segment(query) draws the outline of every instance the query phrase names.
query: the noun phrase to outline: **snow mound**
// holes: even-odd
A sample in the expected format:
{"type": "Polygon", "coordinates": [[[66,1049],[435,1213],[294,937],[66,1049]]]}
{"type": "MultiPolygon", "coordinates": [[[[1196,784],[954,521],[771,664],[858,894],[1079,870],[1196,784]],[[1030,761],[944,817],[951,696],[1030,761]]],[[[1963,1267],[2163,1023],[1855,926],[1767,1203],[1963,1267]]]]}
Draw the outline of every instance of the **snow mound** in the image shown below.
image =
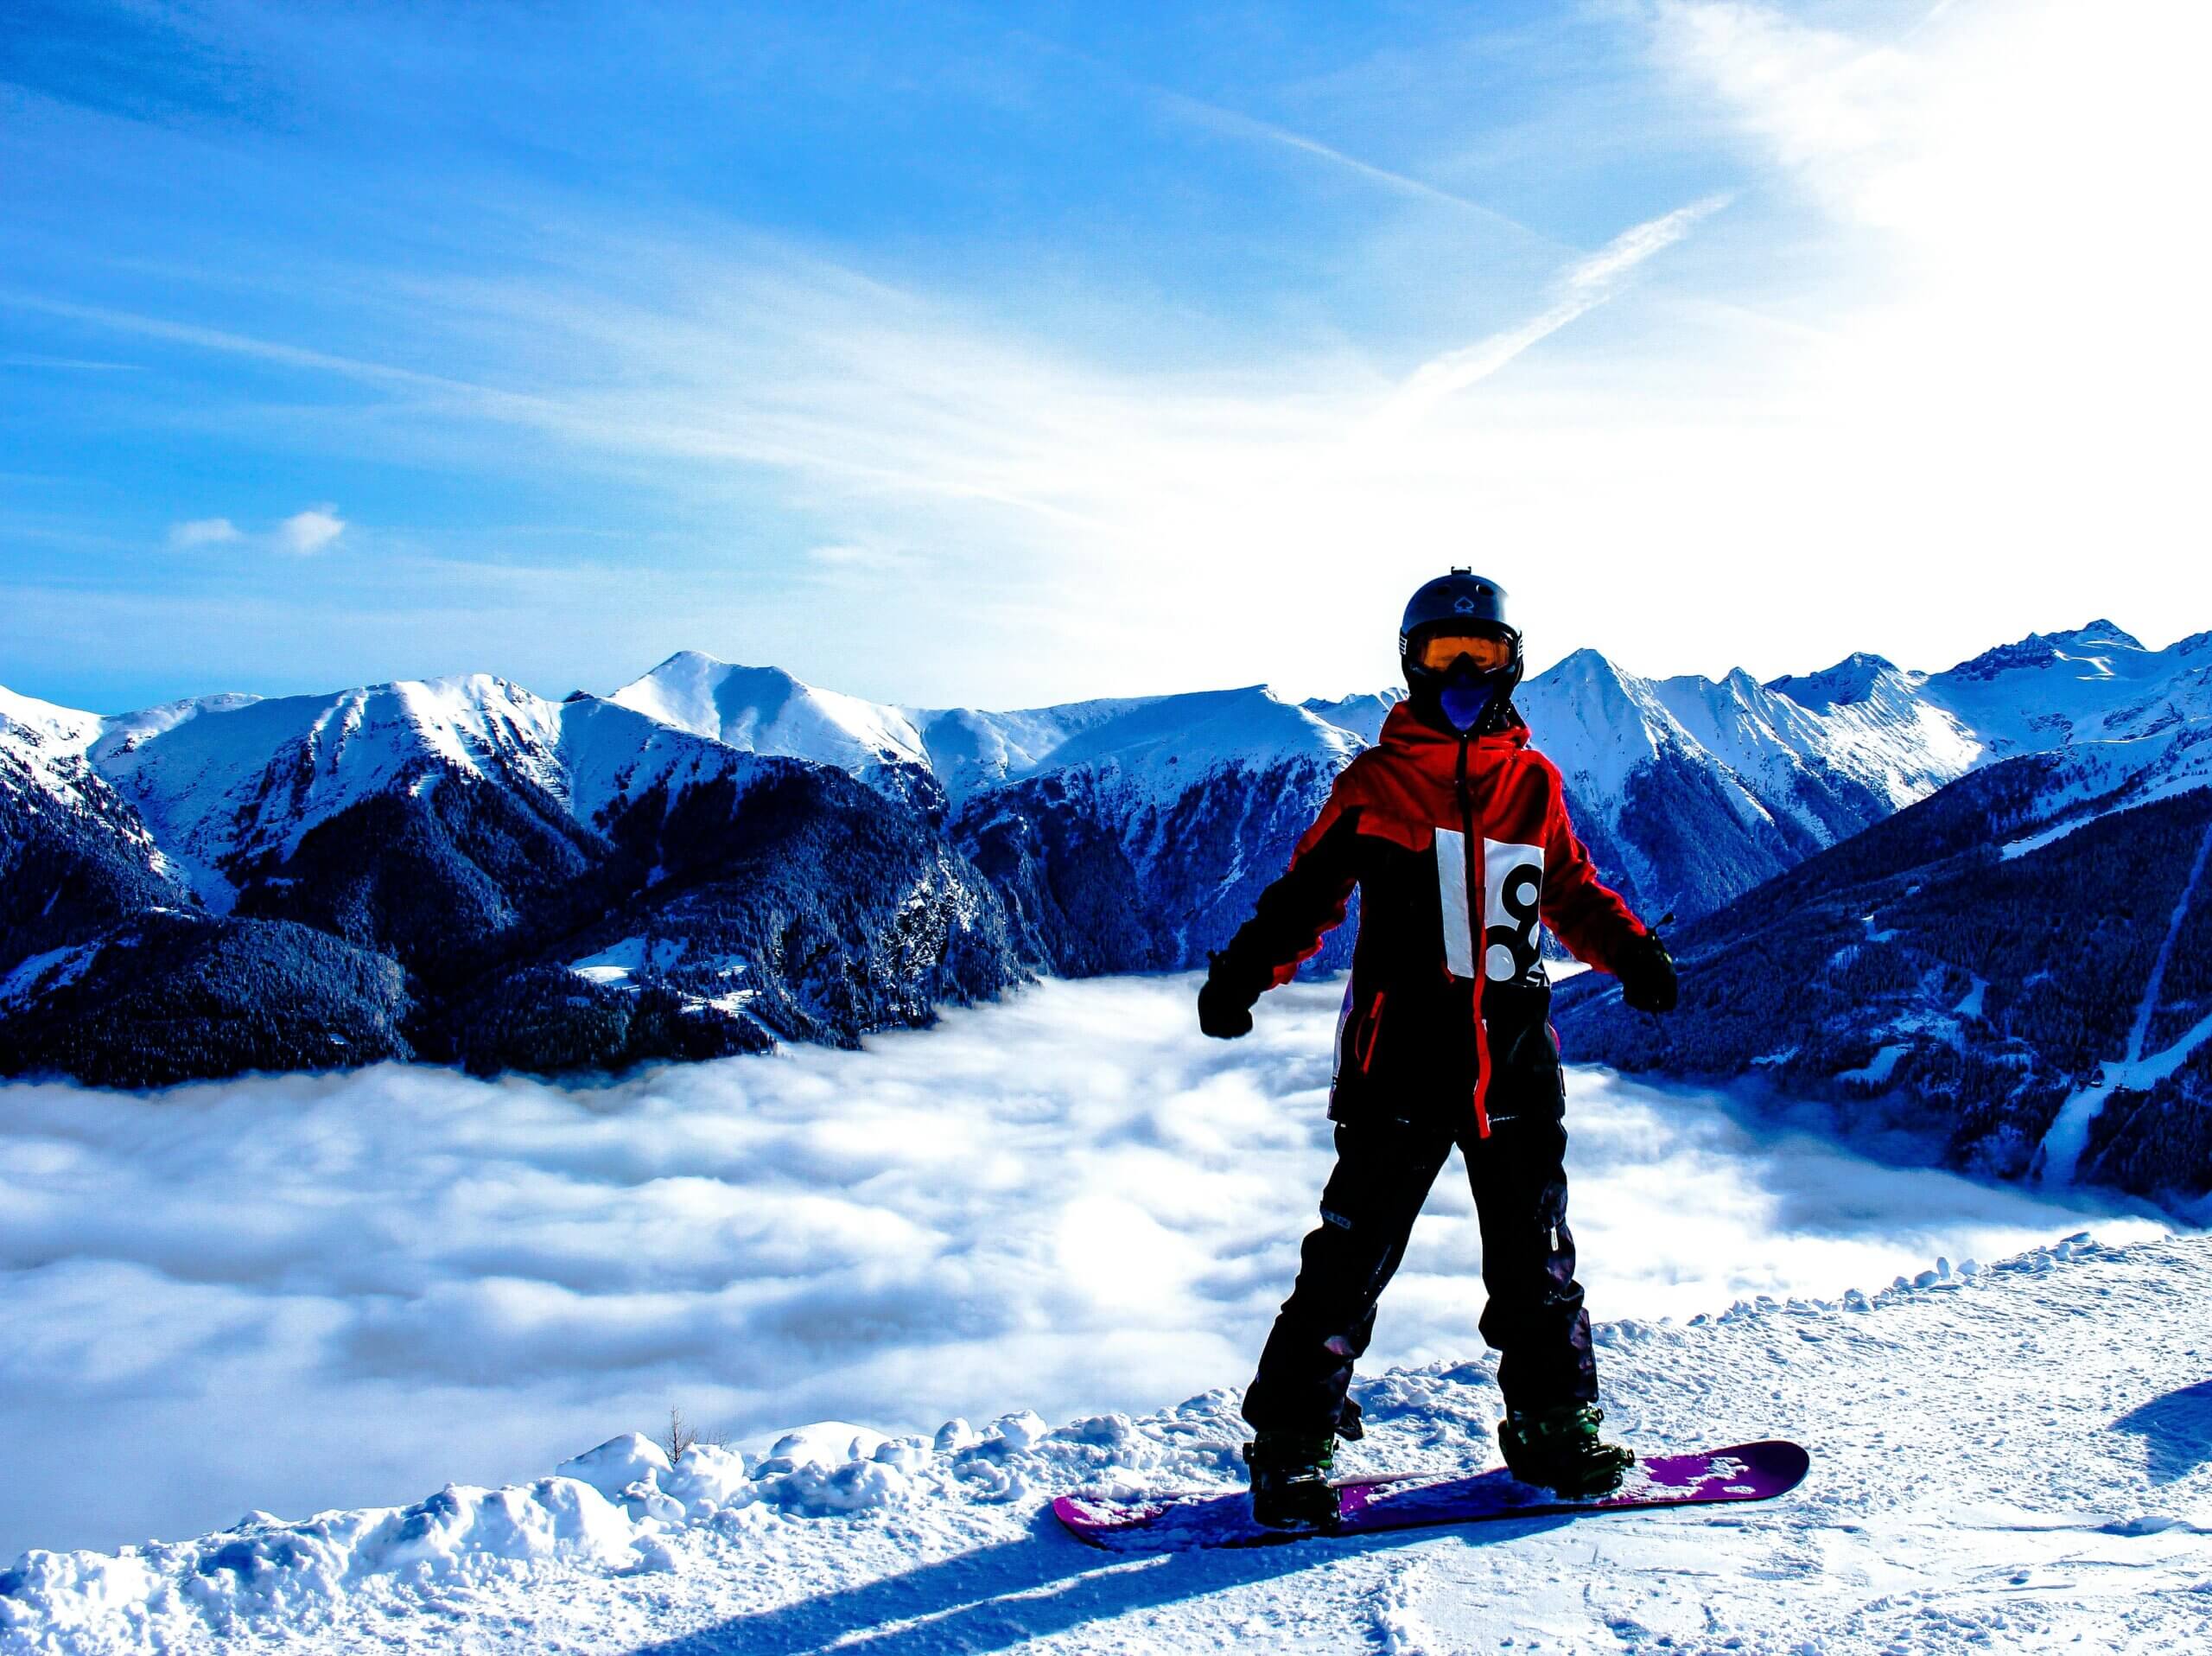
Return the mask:
{"type": "Polygon", "coordinates": [[[790,1434],[749,1473],[741,1453],[712,1443],[692,1444],[673,1466],[662,1446],[637,1433],[624,1433],[563,1463],[546,1479],[493,1490],[452,1485],[413,1506],[327,1513],[295,1523],[257,1512],[228,1530],[181,1544],[150,1543],[118,1553],[29,1551],[0,1576],[0,1626],[13,1647],[43,1652],[166,1647],[202,1634],[269,1637],[327,1626],[351,1599],[430,1612],[448,1590],[537,1580],[549,1565],[607,1577],[678,1571],[685,1562],[681,1541],[689,1532],[768,1535],[794,1522],[854,1519],[895,1507],[1043,1501],[1078,1481],[1130,1491],[1162,1471],[1217,1483],[1233,1462],[1220,1393],[1197,1402],[1219,1441],[1193,1452],[1185,1441],[1194,1430],[1113,1415],[1081,1421],[1056,1432],[1028,1410],[1007,1415],[979,1433],[950,1421],[935,1441],[852,1430],[842,1457],[817,1430],[790,1434]]]}
{"type": "MultiPolygon", "coordinates": [[[[1522,1522],[1368,1543],[1175,1557],[1135,1575],[1042,1523],[1049,1497],[1077,1489],[1115,1497],[1238,1484],[1236,1394],[1216,1390],[1145,1418],[1103,1414],[1053,1429],[1022,1411],[978,1431],[952,1421],[931,1441],[824,1424],[789,1434],[760,1462],[702,1443],[676,1462],[641,1435],[617,1436],[533,1482],[496,1490],[453,1487],[411,1506],[327,1513],[293,1524],[258,1513],[219,1535],[104,1553],[30,1551],[0,1577],[0,1635],[10,1651],[203,1650],[242,1636],[267,1649],[463,1648],[483,1638],[541,1647],[822,1648],[868,1630],[914,1634],[917,1648],[991,1648],[1052,1635],[1057,1647],[1455,1648],[1540,1632],[1544,1644],[1826,1651],[2027,1647],[2125,1635],[2132,1647],[2183,1647],[2212,1631],[2197,1538],[2212,1530],[2212,1391],[2192,1329],[2212,1273],[2212,1239],[2193,1237],[2107,1247],[2084,1233],[1988,1267],[1944,1262],[1872,1294],[1747,1303],[1689,1323],[1616,1322],[1599,1334],[1614,1425],[1656,1449],[1781,1432],[1813,1447],[1815,1475],[1791,1498],[1729,1514],[1522,1522]]],[[[1369,1436],[1344,1454],[1350,1468],[1465,1474],[1488,1462],[1499,1402],[1490,1359],[1391,1371],[1360,1385],[1369,1436]]]]}
{"type": "Polygon", "coordinates": [[[256,1513],[226,1532],[180,1545],[151,1544],[113,1556],[32,1551],[0,1577],[0,1626],[39,1649],[77,1649],[68,1635],[79,1632],[109,1640],[123,1632],[150,1641],[203,1628],[217,1634],[318,1621],[330,1608],[368,1589],[424,1589],[494,1580],[550,1563],[618,1570],[655,1564],[665,1552],[619,1507],[579,1481],[556,1477],[496,1490],[452,1486],[410,1506],[328,1513],[294,1524],[256,1513]]]}

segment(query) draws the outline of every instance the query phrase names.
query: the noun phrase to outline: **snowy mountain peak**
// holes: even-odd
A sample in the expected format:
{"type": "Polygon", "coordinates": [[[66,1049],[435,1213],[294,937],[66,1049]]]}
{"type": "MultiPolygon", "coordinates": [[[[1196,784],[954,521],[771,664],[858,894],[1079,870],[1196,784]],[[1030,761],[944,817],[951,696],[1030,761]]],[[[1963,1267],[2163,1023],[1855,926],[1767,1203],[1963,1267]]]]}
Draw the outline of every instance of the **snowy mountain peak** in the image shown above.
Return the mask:
{"type": "Polygon", "coordinates": [[[1226,763],[1261,768],[1286,759],[1315,757],[1345,762],[1362,745],[1351,733],[1296,704],[1286,702],[1264,684],[1229,690],[1192,692],[1147,700],[1073,736],[1052,753],[1054,765],[1095,763],[1109,759],[1127,768],[1146,768],[1156,763],[1176,765],[1185,780],[1226,763]]]}
{"type": "Polygon", "coordinates": [[[614,692],[610,700],[671,725],[742,750],[800,758],[861,774],[884,764],[929,767],[926,747],[913,722],[899,709],[810,685],[779,667],[734,665],[696,651],[674,653],[646,674],[614,692]]]}
{"type": "Polygon", "coordinates": [[[1854,655],[1821,674],[1763,684],[1738,667],[1717,682],[1690,673],[1654,682],[1624,672],[1598,651],[1586,647],[1570,655],[1525,686],[1518,699],[1538,745],[1552,757],[1577,793],[1611,817],[1626,798],[1630,778],[1649,762],[1685,763],[1707,772],[1738,820],[1752,830],[1784,816],[1815,844],[1825,844],[1932,791],[1972,766],[1979,748],[1956,719],[1918,697],[1914,679],[1877,655],[1854,655]]]}
{"type": "Polygon", "coordinates": [[[1644,718],[1658,709],[1649,682],[1626,672],[1595,648],[1580,647],[1524,684],[1518,694],[1525,710],[1529,701],[1541,702],[1570,696],[1580,704],[1586,716],[1611,718],[1644,718]]]}
{"type": "Polygon", "coordinates": [[[1580,648],[1523,685],[1515,697],[1537,745],[1558,767],[1580,799],[1605,801],[1609,817],[1618,808],[1630,775],[1666,749],[1694,746],[1649,682],[1625,672],[1597,650],[1580,648]]]}
{"type": "Polygon", "coordinates": [[[1326,722],[1352,731],[1370,745],[1379,739],[1380,729],[1391,707],[1405,697],[1405,690],[1395,685],[1381,691],[1356,694],[1335,699],[1317,697],[1306,698],[1299,705],[1326,722]]]}
{"type": "Polygon", "coordinates": [[[177,857],[203,899],[221,910],[234,895],[224,871],[241,858],[291,852],[307,831],[365,799],[396,790],[448,766],[472,777],[527,780],[558,798],[566,789],[555,754],[560,734],[560,707],[502,678],[475,673],[356,687],[329,694],[267,698],[226,694],[175,702],[106,719],[89,753],[92,762],[137,809],[161,843],[177,857]]]}
{"type": "Polygon", "coordinates": [[[1785,675],[1766,682],[1765,689],[1784,695],[1802,706],[1815,711],[1867,701],[1885,681],[1904,682],[1904,674],[1885,658],[1868,653],[1854,652],[1827,669],[1810,674],[1785,675]]]}
{"type": "Polygon", "coordinates": [[[2075,629],[2051,634],[2032,633],[2013,643],[1999,646],[1961,663],[1936,677],[1968,681],[1987,681],[2012,672],[2048,667],[2063,662],[2105,659],[2108,671],[2113,653],[2140,658],[2154,655],[2133,636],[2109,621],[2100,620],[2075,629]]]}
{"type": "Polygon", "coordinates": [[[1950,712],[1976,734],[1986,757],[2060,748],[2086,742],[2128,739],[2212,714],[2212,704],[2189,640],[2154,652],[2109,621],[2100,621],[2067,632],[2032,634],[1928,678],[1919,688],[1923,699],[1950,712]]]}
{"type": "Polygon", "coordinates": [[[42,747],[56,742],[75,742],[80,747],[91,739],[100,723],[99,716],[35,699],[0,687],[0,740],[14,740],[42,747]]]}
{"type": "Polygon", "coordinates": [[[1362,736],[1300,704],[1286,702],[1267,685],[1256,685],[1230,690],[1087,703],[1007,713],[954,710],[915,712],[925,729],[941,780],[956,802],[986,787],[1054,771],[1080,770],[1131,809],[1165,808],[1206,780],[1230,770],[1259,774],[1287,764],[1306,764],[1323,785],[1365,744],[1362,736]]]}
{"type": "Polygon", "coordinates": [[[2107,619],[2101,619],[2071,633],[2056,635],[2058,641],[2063,644],[2107,645],[2139,652],[2145,648],[2139,640],[2107,619]]]}
{"type": "Polygon", "coordinates": [[[98,772],[87,755],[104,724],[99,716],[26,697],[0,687],[0,799],[22,798],[34,817],[56,806],[66,817],[95,821],[105,825],[124,846],[131,860],[164,876],[169,871],[143,824],[98,772]]]}

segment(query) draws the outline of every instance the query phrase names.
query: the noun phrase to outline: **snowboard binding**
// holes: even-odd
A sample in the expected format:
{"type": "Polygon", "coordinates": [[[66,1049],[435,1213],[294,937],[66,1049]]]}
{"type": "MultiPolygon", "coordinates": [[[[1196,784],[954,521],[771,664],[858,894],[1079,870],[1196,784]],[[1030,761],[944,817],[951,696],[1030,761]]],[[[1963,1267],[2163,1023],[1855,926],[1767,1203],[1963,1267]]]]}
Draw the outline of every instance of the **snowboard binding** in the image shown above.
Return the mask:
{"type": "Polygon", "coordinates": [[[1338,1525],[1338,1494],[1328,1480],[1333,1460],[1335,1435],[1262,1431],[1240,1452],[1249,1470],[1253,1521],[1268,1528],[1305,1531],[1332,1531],[1338,1525]]]}
{"type": "Polygon", "coordinates": [[[1499,1426],[1499,1440],[1509,1470],[1521,1482],[1549,1488],[1563,1497],[1578,1498],[1601,1495],[1615,1488],[1636,1458],[1633,1449],[1601,1441],[1598,1434],[1604,1411],[1594,1404],[1582,1403],[1534,1411],[1511,1411],[1499,1426]]]}

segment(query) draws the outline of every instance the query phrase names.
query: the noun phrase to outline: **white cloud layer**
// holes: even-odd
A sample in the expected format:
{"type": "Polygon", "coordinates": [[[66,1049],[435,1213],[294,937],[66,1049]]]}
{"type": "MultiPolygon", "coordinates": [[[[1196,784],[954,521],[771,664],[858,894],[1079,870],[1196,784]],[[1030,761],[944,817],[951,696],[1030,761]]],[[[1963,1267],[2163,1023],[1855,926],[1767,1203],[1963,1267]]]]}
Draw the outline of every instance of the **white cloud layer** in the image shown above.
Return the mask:
{"type": "MultiPolygon", "coordinates": [[[[1191,977],[1046,983],[923,1031],[875,1036],[857,1054],[813,1049],[658,1071],[615,1085],[569,1088],[404,1067],[196,1086],[148,1099],[50,1085],[0,1086],[0,1553],[200,1532],[257,1506],[283,1513],[410,1498],[448,1480],[493,1484],[540,1474],[579,1445],[664,1421],[669,1406],[742,1439],[825,1417],[915,1430],[1032,1406],[1051,1420],[1108,1409],[1144,1411],[1216,1385],[1242,1385],[1294,1268],[1329,1161],[1323,1094],[1338,988],[1300,984],[1270,996],[1243,1041],[1211,1042],[1195,1033],[1191,977]],[[87,1445],[130,1475],[82,1479],[87,1445]]],[[[1717,1310],[1742,1296],[1875,1288],[1937,1256],[1989,1258],[2084,1227],[2090,1202],[1884,1169],[1806,1135],[1748,1130],[1712,1096],[1571,1076],[1573,1211],[1594,1315],[1601,1320],[1717,1310]]],[[[1441,1178],[1382,1313],[1372,1365],[1462,1357],[1479,1349],[1478,1242],[1457,1160],[1441,1178]]],[[[2096,1224],[2113,1240],[2161,1228],[2126,1219],[2096,1224]]]]}

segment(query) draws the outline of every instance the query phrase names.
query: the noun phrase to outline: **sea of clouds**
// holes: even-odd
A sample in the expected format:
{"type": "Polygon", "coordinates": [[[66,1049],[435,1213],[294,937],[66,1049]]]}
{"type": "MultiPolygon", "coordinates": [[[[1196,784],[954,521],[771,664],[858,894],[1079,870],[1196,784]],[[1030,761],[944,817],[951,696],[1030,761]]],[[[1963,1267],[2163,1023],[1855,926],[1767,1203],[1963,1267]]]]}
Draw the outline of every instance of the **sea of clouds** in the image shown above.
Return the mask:
{"type": "MultiPolygon", "coordinates": [[[[874,1036],[859,1053],[804,1048],[572,1087],[405,1067],[194,1086],[147,1098],[54,1085],[0,1086],[0,1561],[25,1547],[100,1546],[201,1532],[258,1508],[283,1514],[416,1499],[448,1481],[497,1484],[530,1477],[619,1431],[663,1427],[671,1407],[735,1444],[825,1417],[907,1431],[1030,1407],[1047,1418],[1160,1407],[1216,1385],[1241,1385],[1291,1276],[1331,1156],[1324,1106],[1338,984],[1294,984],[1266,998],[1253,1035],[1227,1043],[1198,1035],[1189,976],[1042,983],[923,1030],[874,1036]]],[[[1573,1217],[1596,1318],[1686,1316],[1748,1296],[1877,1288],[1942,1256],[1988,1259],[2091,1226],[2107,1241],[2162,1232],[2165,1223],[2094,1199],[1885,1167],[1814,1135],[1757,1124],[1726,1099],[1575,1069],[1569,1073],[1573,1217]]],[[[1478,1353],[1479,1245],[1457,1159],[1440,1178],[1382,1314],[1370,1367],[1478,1353]]]]}

